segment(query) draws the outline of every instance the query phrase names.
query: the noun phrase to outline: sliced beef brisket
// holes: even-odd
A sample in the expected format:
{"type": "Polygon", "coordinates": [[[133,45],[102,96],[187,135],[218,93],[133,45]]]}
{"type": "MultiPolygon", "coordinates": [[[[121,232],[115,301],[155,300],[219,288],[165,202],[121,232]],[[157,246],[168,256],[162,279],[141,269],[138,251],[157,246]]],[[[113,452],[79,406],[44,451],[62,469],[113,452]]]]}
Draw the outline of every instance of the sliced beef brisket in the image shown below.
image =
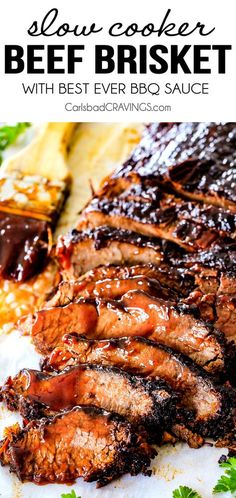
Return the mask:
{"type": "Polygon", "coordinates": [[[149,264],[150,263],[158,265],[163,258],[161,243],[158,239],[151,239],[132,232],[129,230],[115,229],[104,226],[96,229],[82,232],[74,229],[69,235],[59,237],[56,251],[56,255],[64,276],[68,278],[74,277],[77,278],[84,273],[101,265],[142,264],[140,263],[149,264]]]}
{"type": "Polygon", "coordinates": [[[91,338],[102,339],[129,336],[143,336],[173,348],[191,358],[208,371],[213,373],[225,371],[225,356],[223,336],[194,316],[188,306],[182,305],[177,305],[159,298],[154,298],[141,291],[130,291],[123,295],[121,299],[116,301],[99,299],[93,300],[79,300],[62,307],[48,308],[43,309],[21,320],[19,325],[24,332],[31,334],[33,342],[38,351],[45,354],[62,343],[64,334],[72,332],[91,338]]]}
{"type": "Polygon", "coordinates": [[[142,338],[126,338],[102,340],[86,340],[72,335],[65,338],[66,345],[53,351],[49,357],[44,360],[42,367],[48,370],[60,370],[66,367],[90,362],[99,365],[113,365],[133,374],[151,378],[160,378],[167,382],[173,389],[179,393],[182,406],[188,409],[194,416],[185,416],[184,421],[189,427],[203,435],[216,435],[224,432],[228,424],[232,423],[232,411],[233,405],[232,396],[233,390],[229,390],[216,386],[211,378],[207,376],[205,372],[185,357],[164,346],[157,344],[152,341],[142,338]]]}
{"type": "Polygon", "coordinates": [[[118,299],[131,290],[140,290],[149,294],[155,297],[160,297],[163,299],[177,301],[177,294],[170,289],[161,286],[157,281],[141,275],[127,278],[123,278],[106,279],[92,282],[86,281],[86,279],[79,281],[64,281],[60,283],[56,293],[46,304],[47,307],[59,306],[63,306],[72,301],[76,301],[81,298],[90,299],[98,298],[111,299],[118,299]]]}
{"type": "Polygon", "coordinates": [[[38,484],[55,483],[70,483],[79,477],[83,477],[85,481],[97,481],[97,487],[103,486],[108,483],[114,478],[128,472],[134,476],[140,472],[147,473],[151,458],[154,452],[141,437],[136,435],[130,424],[116,416],[102,410],[92,407],[74,407],[76,408],[53,417],[31,422],[22,429],[15,427],[7,429],[8,437],[0,444],[0,460],[3,465],[9,465],[12,472],[16,473],[21,481],[31,481],[38,484]]]}
{"type": "Polygon", "coordinates": [[[141,182],[138,178],[132,178],[126,189],[117,195],[117,191],[114,187],[114,182],[119,180],[111,180],[92,200],[84,211],[78,225],[78,229],[93,229],[99,226],[106,225],[116,228],[128,229],[149,237],[158,237],[172,241],[189,251],[193,251],[207,248],[222,235],[235,235],[236,216],[222,210],[217,214],[217,208],[211,208],[207,206],[186,202],[164,191],[158,185],[148,182],[141,182]]]}
{"type": "Polygon", "coordinates": [[[1,390],[0,395],[10,410],[20,409],[22,415],[28,419],[38,418],[71,408],[78,405],[93,405],[126,417],[133,425],[142,426],[148,429],[158,429],[160,435],[163,430],[169,427],[175,418],[176,397],[166,383],[160,380],[153,381],[132,376],[118,368],[88,364],[84,365],[73,366],[58,374],[49,374],[34,370],[24,369],[15,378],[9,378],[1,390]]]}

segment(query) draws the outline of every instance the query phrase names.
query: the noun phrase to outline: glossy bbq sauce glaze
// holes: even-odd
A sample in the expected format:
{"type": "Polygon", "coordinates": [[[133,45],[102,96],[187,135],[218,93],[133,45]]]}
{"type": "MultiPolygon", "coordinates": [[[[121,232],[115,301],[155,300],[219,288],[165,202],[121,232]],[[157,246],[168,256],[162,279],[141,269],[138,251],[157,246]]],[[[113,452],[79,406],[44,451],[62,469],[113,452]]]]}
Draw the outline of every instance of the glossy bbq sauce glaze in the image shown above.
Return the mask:
{"type": "Polygon", "coordinates": [[[0,276],[6,279],[12,279],[19,282],[27,280],[35,274],[40,272],[45,264],[48,251],[49,236],[51,228],[48,222],[9,213],[0,212],[0,276]]]}

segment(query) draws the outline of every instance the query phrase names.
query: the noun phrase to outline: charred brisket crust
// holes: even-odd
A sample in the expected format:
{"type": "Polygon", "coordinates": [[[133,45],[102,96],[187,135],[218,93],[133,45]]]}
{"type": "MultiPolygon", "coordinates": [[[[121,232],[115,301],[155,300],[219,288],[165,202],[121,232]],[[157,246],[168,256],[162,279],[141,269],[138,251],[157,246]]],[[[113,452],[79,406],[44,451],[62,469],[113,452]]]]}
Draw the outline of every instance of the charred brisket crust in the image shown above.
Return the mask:
{"type": "Polygon", "coordinates": [[[210,228],[209,229],[227,233],[228,234],[234,233],[236,229],[236,214],[230,212],[224,209],[210,205],[207,205],[189,201],[190,202],[183,202],[181,205],[177,206],[179,216],[198,222],[198,221],[206,227],[210,228]]]}
{"type": "Polygon", "coordinates": [[[176,215],[175,208],[171,207],[167,210],[163,210],[159,208],[159,206],[154,204],[153,202],[131,201],[121,197],[116,197],[111,200],[103,197],[104,198],[95,198],[91,203],[87,211],[100,211],[104,214],[110,216],[123,216],[132,220],[137,221],[144,224],[154,224],[158,226],[163,223],[165,224],[173,222],[176,220],[176,215]]]}
{"type": "Polygon", "coordinates": [[[177,422],[179,415],[180,422],[184,422],[186,426],[190,428],[195,432],[200,434],[205,437],[210,437],[215,440],[233,428],[234,424],[233,408],[234,408],[236,399],[234,390],[221,385],[215,384],[212,378],[212,383],[217,390],[220,397],[221,405],[220,410],[210,419],[206,423],[200,422],[196,422],[194,419],[194,414],[184,409],[177,412],[177,422]]]}
{"type": "Polygon", "coordinates": [[[164,257],[164,261],[167,267],[173,267],[181,276],[183,280],[187,279],[189,291],[196,289],[198,286],[195,282],[195,278],[201,273],[201,279],[207,278],[205,279],[208,280],[208,270],[214,270],[214,278],[218,287],[220,288],[222,278],[230,279],[227,285],[228,287],[228,294],[232,294],[231,287],[231,281],[234,289],[236,284],[236,242],[231,239],[225,238],[224,240],[224,244],[215,243],[207,250],[196,252],[191,254],[187,253],[172,243],[163,241],[162,245],[164,257]]]}
{"type": "Polygon", "coordinates": [[[160,251],[161,247],[161,241],[155,238],[150,238],[136,233],[131,231],[121,229],[117,229],[107,226],[103,226],[93,229],[89,230],[81,231],[74,229],[66,236],[66,245],[70,244],[74,245],[79,243],[88,239],[94,241],[94,247],[98,250],[103,248],[109,245],[114,241],[127,243],[138,246],[143,248],[147,247],[152,248],[155,250],[160,251]]]}
{"type": "MultiPolygon", "coordinates": [[[[15,409],[18,409],[21,415],[24,419],[25,420],[30,421],[34,421],[46,418],[48,419],[50,415],[51,416],[56,415],[52,411],[49,415],[48,408],[45,404],[35,401],[31,401],[28,399],[19,396],[18,405],[15,409]]],[[[7,407],[11,410],[15,408],[11,407],[9,402],[7,402],[7,407]]]]}
{"type": "MultiPolygon", "coordinates": [[[[227,360],[226,365],[226,377],[227,379],[230,383],[236,390],[236,367],[235,369],[236,361],[236,342],[234,341],[227,341],[225,345],[225,352],[227,360]]],[[[222,381],[226,380],[223,377],[222,381]]],[[[235,402],[236,404],[236,399],[235,402]]]]}
{"type": "MultiPolygon", "coordinates": [[[[210,249],[206,251],[202,251],[195,253],[191,255],[182,253],[183,254],[182,258],[180,257],[178,262],[178,255],[175,259],[174,254],[170,261],[173,264],[181,264],[199,264],[204,267],[213,268],[221,272],[231,275],[235,277],[236,273],[236,242],[226,238],[223,245],[217,243],[212,245],[210,249]]],[[[175,249],[173,245],[171,250],[175,249]]]]}
{"type": "MultiPolygon", "coordinates": [[[[221,379],[217,378],[206,373],[206,371],[199,366],[195,364],[195,362],[181,353],[179,353],[166,346],[160,344],[156,345],[153,341],[142,337],[138,340],[145,344],[149,344],[152,346],[157,347],[169,353],[177,358],[180,363],[184,363],[192,372],[203,378],[210,388],[212,385],[217,391],[221,399],[221,409],[212,419],[205,423],[195,423],[193,414],[184,410],[184,422],[194,429],[193,430],[204,436],[207,436],[215,438],[223,434],[231,428],[234,423],[233,418],[233,410],[236,400],[236,390],[234,389],[223,386],[219,383],[221,379]]],[[[119,341],[118,339],[110,340],[115,343],[119,341]]]]}
{"type": "MultiPolygon", "coordinates": [[[[130,473],[132,475],[136,475],[141,472],[145,475],[151,476],[151,471],[147,468],[150,466],[151,460],[156,454],[155,448],[150,449],[149,454],[143,450],[138,443],[139,437],[133,430],[131,425],[121,417],[96,407],[84,406],[77,406],[69,411],[81,410],[88,413],[95,418],[98,415],[105,415],[107,419],[117,425],[118,430],[119,426],[125,424],[126,428],[127,438],[130,437],[130,441],[126,443],[123,441],[117,441],[116,458],[113,464],[107,466],[107,468],[100,471],[94,471],[84,478],[87,482],[97,481],[97,487],[101,487],[109,483],[114,478],[116,478],[126,473],[130,473]]],[[[53,423],[57,418],[61,418],[68,413],[68,411],[65,411],[52,417],[44,418],[37,421],[35,420],[29,423],[15,435],[14,435],[12,440],[13,444],[22,440],[31,428],[36,428],[43,432],[48,425],[53,423]]],[[[15,461],[15,465],[11,462],[10,467],[10,471],[15,472],[20,480],[24,480],[24,476],[21,475],[21,468],[18,462],[15,461]]],[[[0,447],[4,444],[4,440],[0,442],[0,447]]],[[[32,481],[34,481],[34,477],[32,474],[32,481]]]]}
{"type": "MultiPolygon", "coordinates": [[[[208,322],[204,322],[201,318],[199,308],[195,305],[190,305],[183,303],[179,303],[174,307],[181,313],[194,315],[196,319],[200,319],[202,322],[207,323],[209,330],[209,334],[213,334],[216,338],[221,347],[224,358],[224,362],[225,366],[224,370],[218,374],[218,380],[224,381],[227,380],[231,380],[234,384],[236,380],[235,366],[236,358],[236,344],[232,341],[227,341],[223,332],[218,329],[214,327],[214,324],[208,322]]],[[[215,373],[214,378],[217,379],[216,375],[215,373]]]]}

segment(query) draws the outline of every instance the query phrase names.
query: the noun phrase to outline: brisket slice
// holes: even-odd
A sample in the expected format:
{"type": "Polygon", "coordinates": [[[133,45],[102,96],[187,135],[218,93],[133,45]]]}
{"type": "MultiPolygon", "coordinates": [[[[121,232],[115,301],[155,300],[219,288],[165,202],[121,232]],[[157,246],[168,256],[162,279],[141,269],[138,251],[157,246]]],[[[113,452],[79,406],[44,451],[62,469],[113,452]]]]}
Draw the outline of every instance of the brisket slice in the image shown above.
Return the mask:
{"type": "MultiPolygon", "coordinates": [[[[152,237],[158,237],[172,241],[189,251],[194,251],[207,248],[216,240],[220,237],[222,224],[211,221],[205,222],[207,211],[206,206],[202,213],[200,207],[197,212],[197,204],[195,209],[196,217],[196,221],[192,216],[193,206],[164,191],[158,186],[151,183],[140,183],[132,177],[132,181],[123,192],[117,195],[113,185],[115,180],[108,181],[106,186],[95,196],[87,207],[83,212],[77,228],[82,229],[93,229],[102,225],[108,225],[114,228],[130,229],[145,236],[152,237]]],[[[235,223],[232,222],[233,235],[235,232],[235,223]]],[[[213,220],[218,217],[212,213],[213,220]]],[[[234,218],[229,212],[228,216],[234,218]]],[[[119,178],[115,181],[119,182],[119,178]]]]}
{"type": "Polygon", "coordinates": [[[56,256],[65,277],[68,278],[72,277],[77,278],[81,275],[89,270],[101,265],[116,264],[114,265],[149,263],[158,265],[163,258],[161,243],[158,239],[151,239],[147,237],[141,236],[128,230],[116,229],[104,226],[91,230],[82,232],[75,230],[65,236],[60,236],[58,242],[56,250],[56,256]]]}
{"type": "Polygon", "coordinates": [[[108,266],[101,266],[93,269],[81,276],[79,280],[84,280],[87,282],[95,282],[106,279],[124,279],[137,276],[144,276],[156,282],[159,282],[162,287],[172,290],[182,296],[187,296],[195,286],[194,280],[192,276],[188,276],[186,272],[181,269],[171,267],[162,263],[157,266],[150,264],[145,264],[126,266],[116,266],[112,265],[108,266]]]}
{"type": "Polygon", "coordinates": [[[111,178],[126,178],[135,173],[143,180],[150,180],[169,185],[176,191],[184,196],[228,209],[236,213],[236,191],[235,187],[236,175],[236,123],[156,123],[147,127],[143,138],[124,165],[115,172],[111,178]]]}
{"type": "Polygon", "coordinates": [[[227,426],[231,420],[233,402],[229,399],[232,391],[216,386],[210,377],[201,369],[185,357],[164,346],[157,344],[152,341],[142,338],[125,338],[105,340],[86,340],[72,335],[65,337],[65,346],[56,349],[43,361],[42,369],[59,371],[66,367],[90,362],[99,365],[113,365],[133,374],[154,379],[160,378],[167,382],[180,396],[181,405],[188,410],[187,416],[185,412],[185,424],[203,435],[217,435],[225,432],[227,426]],[[193,413],[192,418],[189,413],[193,413]]]}
{"type": "Polygon", "coordinates": [[[144,273],[157,276],[158,272],[148,267],[143,268],[139,267],[130,267],[130,273],[128,267],[100,267],[93,271],[87,273],[79,280],[61,281],[54,294],[44,305],[48,308],[58,306],[64,306],[81,298],[87,299],[91,298],[118,299],[131,290],[140,290],[149,294],[155,297],[160,297],[166,300],[176,301],[178,297],[177,293],[171,289],[163,286],[154,278],[149,277],[144,273]],[[106,274],[110,276],[106,279],[106,274]]]}
{"type": "Polygon", "coordinates": [[[21,414],[27,419],[40,418],[61,411],[70,409],[78,405],[94,405],[105,410],[116,413],[125,417],[134,425],[152,429],[166,429],[175,418],[176,397],[164,381],[143,379],[131,375],[114,367],[88,365],[73,366],[60,373],[49,374],[34,370],[24,369],[14,378],[9,378],[1,390],[1,397],[10,410],[20,409],[21,414]]]}
{"type": "Polygon", "coordinates": [[[173,272],[173,278],[156,267],[152,265],[137,265],[133,266],[102,266],[88,272],[76,280],[63,281],[55,288],[53,293],[45,303],[45,307],[63,306],[80,297],[107,297],[112,296],[113,299],[121,297],[126,291],[128,285],[137,288],[136,284],[140,281],[141,288],[145,288],[147,292],[156,295],[157,292],[162,292],[167,299],[176,299],[176,291],[180,289],[183,283],[183,279],[178,278],[177,272],[173,272]],[[175,290],[170,288],[172,283],[175,290]]]}
{"type": "Polygon", "coordinates": [[[223,336],[200,320],[194,317],[187,306],[175,305],[171,302],[152,297],[140,291],[130,291],[117,301],[100,299],[94,300],[79,300],[62,307],[46,308],[39,311],[20,320],[19,327],[26,333],[31,334],[33,342],[38,351],[45,354],[62,343],[64,334],[75,332],[88,338],[103,339],[130,336],[143,336],[173,348],[191,358],[208,371],[213,373],[225,371],[225,357],[223,336]]]}
{"type": "Polygon", "coordinates": [[[83,477],[85,481],[97,481],[97,487],[102,486],[108,483],[114,478],[128,472],[132,475],[136,475],[140,472],[147,473],[153,451],[139,436],[135,434],[130,424],[118,417],[100,409],[92,407],[74,407],[76,408],[53,417],[31,422],[23,429],[13,427],[11,435],[1,443],[0,452],[0,459],[3,465],[10,465],[10,470],[16,473],[20,481],[31,481],[38,484],[53,483],[70,483],[79,477],[83,477]]]}

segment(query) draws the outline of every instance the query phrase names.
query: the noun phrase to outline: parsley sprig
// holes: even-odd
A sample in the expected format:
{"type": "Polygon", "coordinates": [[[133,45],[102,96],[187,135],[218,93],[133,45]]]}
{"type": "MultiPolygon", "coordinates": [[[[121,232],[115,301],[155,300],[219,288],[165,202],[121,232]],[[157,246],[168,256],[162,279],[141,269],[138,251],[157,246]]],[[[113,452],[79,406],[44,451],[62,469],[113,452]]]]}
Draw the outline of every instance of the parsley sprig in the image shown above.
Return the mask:
{"type": "Polygon", "coordinates": [[[77,496],[74,490],[71,490],[70,493],[63,494],[62,493],[61,498],[82,498],[78,496],[77,496]]]}
{"type": "MultiPolygon", "coordinates": [[[[213,490],[213,494],[216,494],[226,492],[231,492],[232,496],[236,498],[236,457],[232,457],[224,462],[220,462],[220,467],[225,468],[225,474],[222,475],[215,486],[213,490]]],[[[179,488],[173,491],[172,498],[201,498],[198,492],[186,486],[179,486],[179,488]]],[[[61,498],[82,498],[77,496],[74,490],[69,493],[61,495],[61,498]]]]}
{"type": "Polygon", "coordinates": [[[62,493],[61,498],[82,498],[79,496],[77,496],[74,490],[71,490],[70,493],[63,494],[62,493]]]}
{"type": "Polygon", "coordinates": [[[179,486],[179,488],[174,490],[173,493],[173,498],[201,498],[201,497],[197,492],[186,486],[179,486]]]}
{"type": "Polygon", "coordinates": [[[0,163],[1,165],[3,159],[2,154],[3,151],[8,147],[14,143],[21,134],[25,132],[25,131],[31,124],[27,122],[21,122],[11,126],[9,125],[5,125],[1,127],[0,128],[0,163]]]}
{"type": "Polygon", "coordinates": [[[215,494],[230,491],[232,495],[232,496],[236,496],[236,457],[232,457],[230,458],[224,462],[220,463],[220,467],[224,468],[226,473],[221,476],[213,490],[213,494],[215,494]]]}

